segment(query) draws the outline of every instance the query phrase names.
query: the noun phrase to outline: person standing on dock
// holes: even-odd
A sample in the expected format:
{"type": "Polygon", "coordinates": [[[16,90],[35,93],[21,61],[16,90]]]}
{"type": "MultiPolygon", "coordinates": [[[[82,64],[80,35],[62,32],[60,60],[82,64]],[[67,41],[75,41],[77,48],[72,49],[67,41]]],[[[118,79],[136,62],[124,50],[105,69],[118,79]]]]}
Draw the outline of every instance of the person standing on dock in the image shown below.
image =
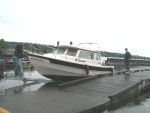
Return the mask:
{"type": "Polygon", "coordinates": [[[125,48],[125,52],[126,51],[124,55],[125,68],[128,73],[130,73],[130,63],[131,55],[129,51],[128,52],[128,48],[125,48]]]}
{"type": "Polygon", "coordinates": [[[23,45],[24,44],[20,43],[16,46],[15,52],[14,50],[14,55],[12,57],[15,67],[14,68],[15,76],[22,76],[22,73],[20,69],[21,69],[20,66],[20,64],[19,59],[23,59],[21,58],[25,56],[25,55],[23,51],[23,45]]]}

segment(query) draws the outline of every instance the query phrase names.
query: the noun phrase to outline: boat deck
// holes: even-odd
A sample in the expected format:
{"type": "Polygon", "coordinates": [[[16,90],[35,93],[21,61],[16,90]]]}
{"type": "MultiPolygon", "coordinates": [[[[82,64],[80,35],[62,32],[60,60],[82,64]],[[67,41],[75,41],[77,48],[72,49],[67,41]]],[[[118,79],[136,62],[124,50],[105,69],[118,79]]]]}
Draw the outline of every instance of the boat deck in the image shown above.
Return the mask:
{"type": "Polygon", "coordinates": [[[150,73],[150,69],[146,68],[148,69],[137,69],[131,70],[131,74],[125,74],[125,72],[124,71],[116,72],[115,75],[111,76],[96,76],[92,78],[64,83],[52,86],[51,88],[48,84],[48,83],[43,86],[36,91],[27,93],[20,93],[9,95],[4,95],[0,96],[0,107],[7,109],[9,112],[14,113],[35,113],[39,112],[48,113],[94,113],[98,110],[101,110],[100,111],[105,109],[112,104],[112,100],[117,96],[123,92],[127,93],[129,91],[128,96],[129,96],[134,93],[133,92],[133,88],[132,91],[133,85],[135,90],[138,85],[138,91],[142,89],[142,86],[138,84],[143,82],[145,86],[150,84],[147,84],[146,79],[149,83],[150,73]]]}

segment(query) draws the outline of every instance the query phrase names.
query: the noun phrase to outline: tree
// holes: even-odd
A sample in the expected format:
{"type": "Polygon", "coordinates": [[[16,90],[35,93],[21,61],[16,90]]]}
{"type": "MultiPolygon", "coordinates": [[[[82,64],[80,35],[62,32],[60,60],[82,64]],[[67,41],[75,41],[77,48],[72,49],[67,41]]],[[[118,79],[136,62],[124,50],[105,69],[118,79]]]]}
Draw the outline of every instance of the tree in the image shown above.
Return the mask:
{"type": "Polygon", "coordinates": [[[7,42],[4,41],[4,39],[0,39],[0,48],[4,49],[8,48],[8,46],[7,42]]]}

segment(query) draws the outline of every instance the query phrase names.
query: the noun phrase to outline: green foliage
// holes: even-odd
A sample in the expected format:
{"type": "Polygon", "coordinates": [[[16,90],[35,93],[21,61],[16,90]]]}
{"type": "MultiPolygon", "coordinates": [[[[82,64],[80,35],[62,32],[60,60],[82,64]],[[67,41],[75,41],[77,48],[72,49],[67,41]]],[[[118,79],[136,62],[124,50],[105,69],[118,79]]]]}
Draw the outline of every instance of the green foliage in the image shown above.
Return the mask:
{"type": "MultiPolygon", "coordinates": [[[[52,45],[47,45],[41,44],[43,45],[38,44],[28,43],[23,43],[24,44],[24,49],[32,51],[34,51],[34,53],[36,48],[36,52],[43,53],[47,53],[55,51],[54,50],[54,49],[52,45]]],[[[15,48],[18,43],[22,43],[22,42],[5,42],[4,39],[0,39],[0,48],[5,49],[10,48],[14,48],[15,50],[15,48]]],[[[104,57],[116,57],[119,58],[117,57],[122,58],[124,57],[124,54],[119,53],[115,53],[111,52],[101,51],[101,55],[104,57]]],[[[148,57],[141,56],[137,55],[132,55],[131,59],[132,58],[137,59],[145,59],[150,60],[150,58],[148,57]]]]}
{"type": "Polygon", "coordinates": [[[4,39],[0,39],[0,48],[4,49],[8,48],[8,46],[7,42],[4,41],[4,39]]]}
{"type": "MultiPolygon", "coordinates": [[[[124,56],[124,54],[119,53],[115,53],[111,52],[101,51],[101,56],[106,57],[110,57],[123,58],[124,56]]],[[[150,58],[148,57],[140,56],[136,55],[132,55],[131,58],[138,59],[145,59],[150,60],[150,58]]]]}

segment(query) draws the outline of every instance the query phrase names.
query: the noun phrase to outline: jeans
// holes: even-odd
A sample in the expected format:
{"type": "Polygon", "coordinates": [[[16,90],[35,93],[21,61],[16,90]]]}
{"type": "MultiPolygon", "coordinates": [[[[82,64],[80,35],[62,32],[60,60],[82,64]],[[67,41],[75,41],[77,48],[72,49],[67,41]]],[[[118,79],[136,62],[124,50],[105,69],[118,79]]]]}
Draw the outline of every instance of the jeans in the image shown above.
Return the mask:
{"type": "Polygon", "coordinates": [[[22,76],[20,69],[20,67],[19,58],[17,56],[13,55],[12,57],[15,67],[14,68],[15,76],[22,76]]]}
{"type": "Polygon", "coordinates": [[[130,70],[130,62],[125,62],[125,68],[128,73],[130,70]]]}

